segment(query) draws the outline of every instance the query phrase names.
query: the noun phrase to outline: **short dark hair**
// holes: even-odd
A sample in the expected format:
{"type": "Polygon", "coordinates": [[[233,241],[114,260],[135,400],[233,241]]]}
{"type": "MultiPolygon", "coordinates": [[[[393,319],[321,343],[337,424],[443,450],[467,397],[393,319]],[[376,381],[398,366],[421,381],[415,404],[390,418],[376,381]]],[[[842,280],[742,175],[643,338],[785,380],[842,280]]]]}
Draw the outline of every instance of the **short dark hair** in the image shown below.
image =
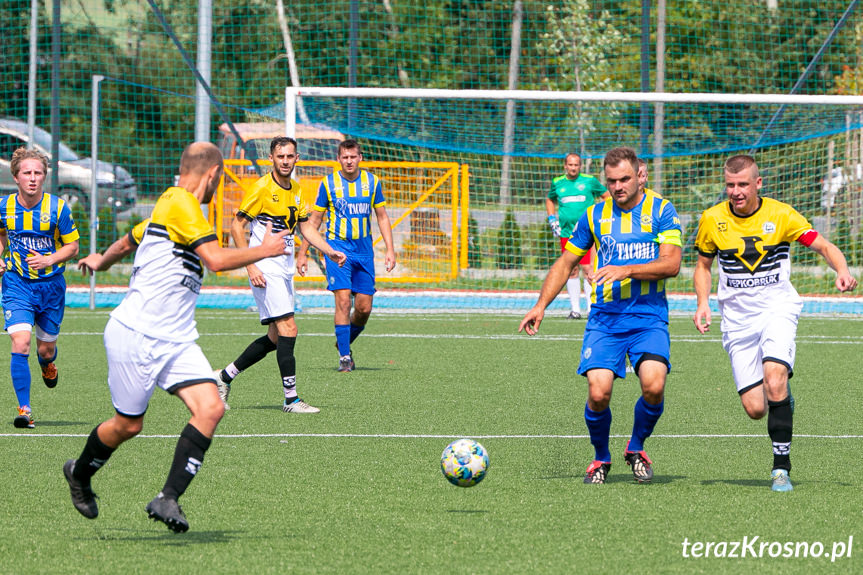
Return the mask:
{"type": "Polygon", "coordinates": [[[297,140],[291,137],[285,136],[278,136],[273,138],[270,144],[270,154],[272,155],[275,151],[277,147],[282,147],[286,145],[293,145],[296,153],[298,147],[297,140]]]}
{"type": "Polygon", "coordinates": [[[604,159],[603,167],[616,166],[624,162],[628,162],[632,167],[634,172],[637,173],[638,169],[638,158],[634,150],[628,147],[617,147],[608,151],[604,159]]]}
{"type": "Polygon", "coordinates": [[[748,168],[753,168],[753,174],[755,178],[759,178],[759,170],[756,161],[752,156],[745,154],[739,154],[731,157],[727,159],[724,166],[724,170],[732,174],[736,174],[748,168]]]}
{"type": "Polygon", "coordinates": [[[10,168],[13,177],[17,177],[20,170],[20,163],[27,159],[37,159],[42,163],[43,169],[47,174],[48,166],[48,159],[46,155],[35,149],[27,149],[22,147],[15,150],[12,157],[10,168]]]}
{"type": "Polygon", "coordinates": [[[342,152],[346,150],[357,150],[357,153],[361,155],[362,153],[361,147],[358,141],[354,139],[347,139],[339,143],[337,151],[337,155],[341,155],[342,152]]]}
{"type": "Polygon", "coordinates": [[[577,157],[581,162],[582,158],[581,155],[575,152],[570,152],[566,154],[565,159],[564,157],[565,163],[569,158],[570,157],[574,156],[577,157]]]}
{"type": "Polygon", "coordinates": [[[194,142],[186,146],[182,153],[179,171],[181,176],[189,173],[198,174],[204,174],[213,166],[217,165],[221,166],[223,162],[223,157],[219,149],[213,144],[209,142],[194,142]]]}

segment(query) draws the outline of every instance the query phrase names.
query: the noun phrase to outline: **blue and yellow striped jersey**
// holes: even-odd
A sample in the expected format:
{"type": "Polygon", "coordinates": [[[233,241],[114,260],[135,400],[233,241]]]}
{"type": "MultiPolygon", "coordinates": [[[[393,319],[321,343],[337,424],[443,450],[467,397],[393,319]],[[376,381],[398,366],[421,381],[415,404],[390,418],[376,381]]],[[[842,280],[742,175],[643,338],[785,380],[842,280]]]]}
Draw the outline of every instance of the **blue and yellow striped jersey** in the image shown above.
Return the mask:
{"type": "Polygon", "coordinates": [[[70,207],[62,198],[44,192],[41,202],[31,209],[24,208],[17,200],[17,194],[11,194],[0,198],[0,230],[5,230],[8,238],[8,253],[5,258],[7,269],[14,272],[27,279],[35,279],[51,277],[62,273],[65,269],[65,262],[39,270],[30,269],[26,261],[27,257],[32,254],[51,255],[64,245],[79,240],[79,233],[72,218],[70,207]]]}
{"type": "Polygon", "coordinates": [[[326,240],[345,240],[349,245],[340,244],[340,250],[351,246],[355,252],[372,253],[371,220],[372,209],[386,205],[379,177],[365,170],[360,170],[358,177],[352,181],[345,179],[339,170],[324,178],[320,184],[314,210],[327,213],[326,240]]]}
{"type": "MultiPolygon", "coordinates": [[[[622,265],[646,263],[659,257],[659,245],[664,244],[682,246],[682,228],[678,214],[671,203],[653,193],[644,193],[641,202],[630,211],[621,211],[612,199],[590,206],[580,220],[565,248],[581,257],[595,244],[598,256],[594,260],[594,269],[609,265],[622,265]]],[[[619,326],[623,331],[654,324],[656,320],[668,322],[668,312],[664,280],[647,280],[628,279],[594,287],[591,297],[594,306],[590,318],[607,314],[622,314],[633,315],[633,320],[619,326]]]]}

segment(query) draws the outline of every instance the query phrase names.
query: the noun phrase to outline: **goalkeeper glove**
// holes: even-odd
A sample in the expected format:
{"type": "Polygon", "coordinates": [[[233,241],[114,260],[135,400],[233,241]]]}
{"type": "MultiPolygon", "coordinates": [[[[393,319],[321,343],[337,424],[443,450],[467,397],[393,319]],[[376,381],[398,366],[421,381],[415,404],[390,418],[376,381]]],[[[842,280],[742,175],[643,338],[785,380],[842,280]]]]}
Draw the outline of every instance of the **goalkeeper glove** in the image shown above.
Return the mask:
{"type": "Polygon", "coordinates": [[[548,222],[555,237],[561,237],[561,230],[559,222],[556,216],[552,215],[548,215],[548,222]]]}

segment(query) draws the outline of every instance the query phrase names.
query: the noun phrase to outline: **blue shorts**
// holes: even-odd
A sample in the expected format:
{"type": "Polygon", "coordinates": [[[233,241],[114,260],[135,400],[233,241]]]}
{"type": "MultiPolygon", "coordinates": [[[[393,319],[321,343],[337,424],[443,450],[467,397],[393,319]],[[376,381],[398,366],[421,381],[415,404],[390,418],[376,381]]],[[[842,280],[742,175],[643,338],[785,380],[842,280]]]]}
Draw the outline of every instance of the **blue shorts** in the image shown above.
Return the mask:
{"type": "Polygon", "coordinates": [[[36,325],[49,335],[58,335],[64,314],[66,283],[63,275],[59,274],[43,279],[26,279],[14,272],[8,271],[2,275],[2,305],[4,312],[4,329],[8,329],[11,325],[22,324],[36,325]]]}
{"type": "Polygon", "coordinates": [[[659,327],[642,328],[620,333],[612,333],[599,329],[586,329],[584,337],[581,358],[578,373],[582,375],[592,369],[609,369],[619,378],[624,378],[626,374],[626,358],[628,354],[631,364],[637,373],[639,363],[642,358],[663,361],[671,372],[670,355],[670,340],[667,325],[659,327]]]}
{"type": "MultiPolygon", "coordinates": [[[[347,258],[342,268],[326,256],[325,263],[327,278],[327,290],[334,291],[344,289],[349,289],[354,293],[374,295],[376,291],[375,284],[374,254],[362,255],[345,251],[347,258]]],[[[331,241],[330,243],[335,249],[339,249],[336,243],[331,241]]]]}

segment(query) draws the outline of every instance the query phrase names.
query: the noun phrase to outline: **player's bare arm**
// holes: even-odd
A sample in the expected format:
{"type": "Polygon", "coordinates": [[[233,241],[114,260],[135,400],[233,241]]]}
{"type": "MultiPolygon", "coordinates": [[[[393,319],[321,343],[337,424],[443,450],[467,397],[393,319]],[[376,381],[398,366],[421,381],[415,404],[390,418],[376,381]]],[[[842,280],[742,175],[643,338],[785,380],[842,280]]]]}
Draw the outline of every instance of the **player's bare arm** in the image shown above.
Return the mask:
{"type": "Polygon", "coordinates": [[[63,263],[77,256],[79,249],[79,243],[77,240],[64,245],[55,252],[47,255],[33,253],[26,258],[26,262],[30,268],[38,270],[63,263]]]}
{"type": "MultiPolygon", "coordinates": [[[[341,267],[345,263],[347,256],[342,252],[334,250],[325,240],[318,230],[318,227],[313,224],[310,219],[305,221],[300,222],[299,227],[304,241],[303,245],[309,244],[317,248],[329,258],[335,262],[341,267]]],[[[298,262],[298,273],[299,271],[299,260],[298,262]]],[[[305,268],[302,275],[305,273],[305,268]]]]}
{"type": "MultiPolygon", "coordinates": [[[[236,247],[240,249],[244,249],[248,247],[248,242],[246,236],[246,227],[249,221],[240,216],[235,216],[231,225],[230,233],[236,247]]],[[[263,274],[256,265],[253,263],[246,266],[246,270],[250,280],[251,285],[258,287],[266,287],[266,280],[263,274]]]]}
{"type": "Polygon", "coordinates": [[[712,285],[712,276],[711,269],[714,257],[710,257],[699,254],[696,263],[693,279],[697,302],[697,308],[693,318],[696,329],[703,334],[709,331],[711,323],[711,312],[709,306],[709,297],[712,285]]]}
{"type": "Polygon", "coordinates": [[[650,262],[620,266],[610,265],[601,267],[591,274],[589,279],[599,285],[610,283],[628,278],[641,280],[652,281],[674,277],[679,273],[682,256],[682,248],[672,244],[660,244],[658,257],[650,262]]]}
{"type": "Polygon", "coordinates": [[[284,239],[290,232],[286,229],[276,233],[272,233],[272,226],[268,223],[264,236],[260,245],[243,249],[222,248],[215,240],[201,244],[195,248],[195,252],[210,271],[217,272],[240,268],[265,258],[281,255],[285,253],[284,239]]]}
{"type": "MultiPolygon", "coordinates": [[[[303,277],[307,271],[307,262],[309,243],[306,239],[306,233],[302,230],[304,229],[301,225],[301,232],[303,236],[303,241],[297,253],[296,262],[297,274],[303,277]]],[[[312,210],[310,214],[307,223],[312,228],[317,231],[320,227],[323,217],[323,212],[312,210]]]]}
{"type": "Polygon", "coordinates": [[[137,246],[130,241],[128,233],[117,240],[102,254],[94,252],[76,262],[79,270],[86,274],[91,274],[96,271],[104,271],[108,269],[115,263],[119,261],[136,250],[137,246]]]}
{"type": "MultiPolygon", "coordinates": [[[[8,237],[7,233],[5,229],[0,230],[0,255],[4,253],[8,244],[8,237]]],[[[5,260],[0,256],[0,276],[6,271],[6,267],[5,260]]]]}
{"type": "Polygon", "coordinates": [[[857,285],[857,281],[851,274],[843,253],[831,242],[819,234],[809,247],[820,255],[837,274],[835,285],[840,292],[844,292],[854,290],[857,285]]]}
{"type": "Polygon", "coordinates": [[[396,258],[393,241],[391,223],[384,206],[375,208],[375,212],[378,225],[386,247],[385,266],[386,271],[392,271],[396,265],[396,258]]]}
{"type": "Polygon", "coordinates": [[[544,311],[547,307],[557,296],[565,285],[573,269],[577,264],[580,258],[568,250],[563,252],[550,269],[540,291],[540,295],[536,304],[524,317],[519,325],[518,332],[524,331],[529,335],[535,335],[538,331],[544,315],[544,311]]]}

